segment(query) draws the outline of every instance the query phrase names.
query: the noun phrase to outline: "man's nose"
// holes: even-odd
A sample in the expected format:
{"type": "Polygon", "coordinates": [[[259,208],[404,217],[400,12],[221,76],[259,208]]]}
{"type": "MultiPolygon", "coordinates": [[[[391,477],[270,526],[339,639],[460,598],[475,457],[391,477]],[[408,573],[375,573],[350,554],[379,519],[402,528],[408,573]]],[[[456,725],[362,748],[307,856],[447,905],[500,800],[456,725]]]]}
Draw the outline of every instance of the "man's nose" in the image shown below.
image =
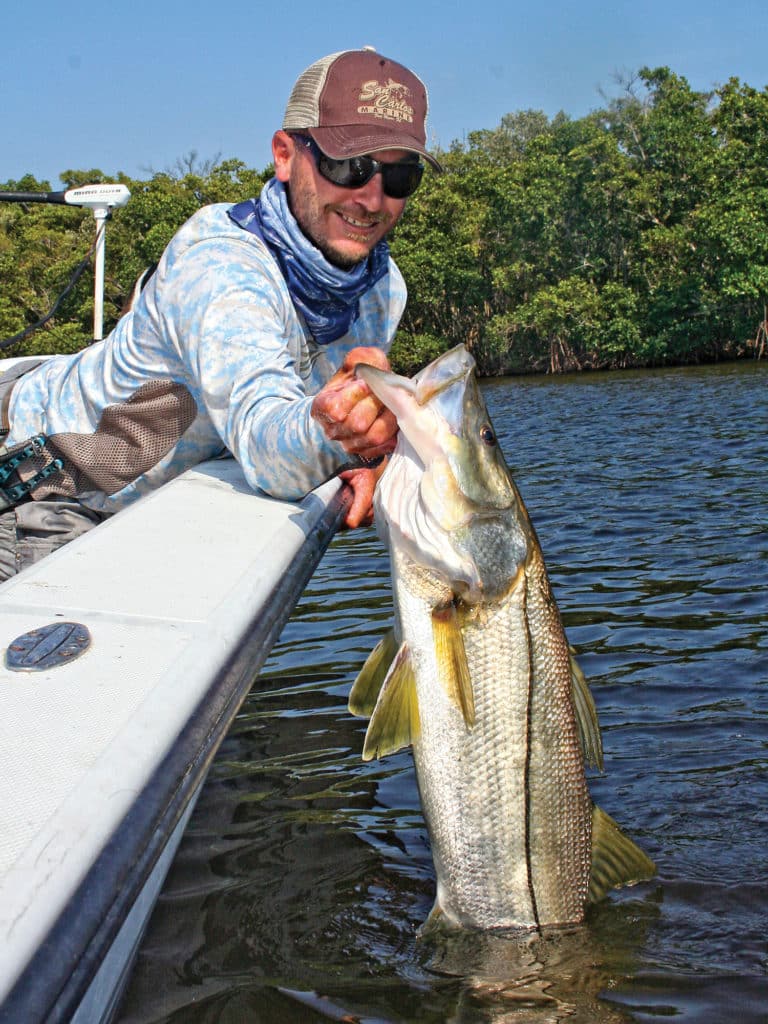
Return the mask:
{"type": "Polygon", "coordinates": [[[355,190],[355,198],[370,211],[378,210],[382,207],[384,199],[383,184],[383,180],[381,172],[377,172],[362,186],[355,190]]]}

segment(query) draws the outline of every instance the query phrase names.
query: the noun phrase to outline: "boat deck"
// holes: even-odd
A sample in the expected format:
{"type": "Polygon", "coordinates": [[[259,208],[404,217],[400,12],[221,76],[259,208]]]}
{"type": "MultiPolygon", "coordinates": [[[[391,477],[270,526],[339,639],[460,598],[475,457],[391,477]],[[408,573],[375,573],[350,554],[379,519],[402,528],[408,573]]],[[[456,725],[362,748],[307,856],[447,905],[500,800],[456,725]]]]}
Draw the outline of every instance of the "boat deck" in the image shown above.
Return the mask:
{"type": "Polygon", "coordinates": [[[342,517],[345,497],[333,480],[296,505],[253,495],[234,460],[215,460],[191,470],[0,587],[0,660],[19,635],[55,622],[77,622],[88,628],[93,642],[85,653],[57,667],[36,671],[13,671],[0,662],[0,711],[4,738],[0,750],[0,944],[0,1021],[68,1020],[95,1022],[108,1017],[212,757],[342,517]]]}

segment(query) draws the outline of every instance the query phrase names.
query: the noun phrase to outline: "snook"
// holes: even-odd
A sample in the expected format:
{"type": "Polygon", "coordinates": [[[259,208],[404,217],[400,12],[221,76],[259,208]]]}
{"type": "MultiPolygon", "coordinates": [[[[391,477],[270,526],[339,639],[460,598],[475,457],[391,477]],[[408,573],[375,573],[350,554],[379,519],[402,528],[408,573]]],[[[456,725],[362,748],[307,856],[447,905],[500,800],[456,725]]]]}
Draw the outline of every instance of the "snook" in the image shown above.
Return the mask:
{"type": "Polygon", "coordinates": [[[584,772],[584,759],[601,766],[602,751],[595,707],[589,689],[570,652],[534,529],[504,461],[476,381],[472,356],[461,345],[441,356],[411,380],[362,365],[356,372],[396,415],[400,429],[397,447],[377,487],[375,517],[390,548],[395,608],[395,629],[374,650],[352,688],[350,711],[370,718],[363,758],[381,757],[411,743],[437,877],[436,917],[469,928],[533,927],[582,921],[588,901],[599,899],[610,887],[652,877],[655,866],[590,799],[584,772]]]}

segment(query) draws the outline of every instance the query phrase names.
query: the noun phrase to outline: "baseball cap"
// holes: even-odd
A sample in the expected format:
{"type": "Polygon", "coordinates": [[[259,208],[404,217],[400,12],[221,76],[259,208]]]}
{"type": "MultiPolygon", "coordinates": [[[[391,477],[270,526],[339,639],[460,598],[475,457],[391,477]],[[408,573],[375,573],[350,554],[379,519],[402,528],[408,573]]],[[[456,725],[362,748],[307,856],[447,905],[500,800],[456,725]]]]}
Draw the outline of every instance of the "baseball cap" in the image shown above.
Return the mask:
{"type": "Polygon", "coordinates": [[[282,127],[286,131],[301,131],[311,136],[323,152],[335,159],[343,159],[387,149],[403,149],[420,154],[438,171],[442,170],[440,163],[426,151],[426,122],[428,103],[427,88],[416,75],[402,65],[377,53],[371,46],[360,49],[334,53],[315,62],[299,76],[289,98],[282,127]]]}

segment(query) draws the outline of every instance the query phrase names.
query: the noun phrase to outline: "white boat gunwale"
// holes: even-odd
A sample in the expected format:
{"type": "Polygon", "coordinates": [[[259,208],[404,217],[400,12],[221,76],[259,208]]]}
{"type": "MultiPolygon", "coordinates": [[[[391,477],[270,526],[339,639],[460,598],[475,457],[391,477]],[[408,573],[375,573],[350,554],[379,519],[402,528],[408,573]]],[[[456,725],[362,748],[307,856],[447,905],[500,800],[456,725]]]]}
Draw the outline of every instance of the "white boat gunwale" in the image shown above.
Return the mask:
{"type": "MultiPolygon", "coordinates": [[[[150,879],[171,837],[189,811],[202,785],[214,755],[348,508],[350,490],[338,487],[331,497],[312,494],[295,508],[312,513],[307,517],[292,517],[305,533],[287,568],[275,581],[266,600],[253,610],[246,629],[231,648],[169,750],[153,768],[141,792],[59,912],[47,934],[10,987],[0,1007],[0,1022],[71,1021],[78,1018],[79,1010],[131,910],[150,879]]],[[[107,1019],[120,994],[119,987],[106,999],[104,1015],[83,1020],[107,1019]]],[[[124,964],[120,984],[126,980],[128,967],[124,964]]],[[[132,940],[135,953],[141,932],[132,940]]]]}

